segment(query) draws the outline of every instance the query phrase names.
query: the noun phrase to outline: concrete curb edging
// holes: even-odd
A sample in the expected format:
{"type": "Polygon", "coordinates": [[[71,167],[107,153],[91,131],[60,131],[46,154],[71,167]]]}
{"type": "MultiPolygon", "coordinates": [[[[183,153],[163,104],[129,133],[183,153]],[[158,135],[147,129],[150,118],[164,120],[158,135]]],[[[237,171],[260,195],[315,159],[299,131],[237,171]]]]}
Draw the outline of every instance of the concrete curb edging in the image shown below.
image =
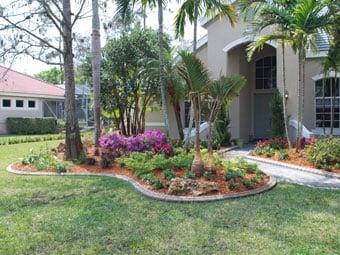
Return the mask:
{"type": "Polygon", "coordinates": [[[197,197],[193,196],[178,196],[162,194],[149,190],[145,188],[140,184],[131,178],[121,175],[114,174],[96,173],[64,173],[40,172],[30,172],[22,171],[14,169],[12,164],[5,169],[10,173],[19,175],[36,176],[98,176],[115,178],[119,179],[124,180],[132,184],[135,189],[143,195],[149,198],[162,201],[173,202],[202,202],[215,201],[236,198],[244,197],[259,194],[271,190],[276,184],[276,178],[272,176],[269,176],[269,180],[267,184],[256,189],[246,191],[237,193],[221,195],[201,196],[197,197]]]}
{"type": "Polygon", "coordinates": [[[288,163],[276,161],[277,160],[268,159],[260,157],[249,155],[245,155],[244,158],[263,163],[266,163],[278,166],[289,168],[315,174],[331,178],[340,179],[340,174],[328,172],[327,171],[318,169],[300,166],[288,163]]]}

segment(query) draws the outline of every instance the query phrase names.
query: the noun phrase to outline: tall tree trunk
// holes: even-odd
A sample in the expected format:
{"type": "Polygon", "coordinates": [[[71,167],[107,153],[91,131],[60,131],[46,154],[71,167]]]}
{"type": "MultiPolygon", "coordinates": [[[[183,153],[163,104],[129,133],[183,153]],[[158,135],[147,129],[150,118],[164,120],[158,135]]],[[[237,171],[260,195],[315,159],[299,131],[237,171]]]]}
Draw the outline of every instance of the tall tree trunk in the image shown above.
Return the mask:
{"type": "Polygon", "coordinates": [[[180,140],[183,141],[184,137],[183,127],[181,117],[180,106],[178,100],[174,100],[173,105],[174,110],[177,124],[177,126],[179,134],[180,140]]]}
{"type": "Polygon", "coordinates": [[[159,79],[160,81],[161,96],[162,106],[162,110],[164,121],[164,127],[168,137],[169,137],[170,133],[169,127],[168,108],[166,97],[167,92],[166,89],[165,85],[164,66],[164,48],[163,27],[163,2],[162,0],[158,0],[158,9],[159,41],[159,55],[160,75],[159,79]]]}
{"type": "Polygon", "coordinates": [[[286,85],[286,79],[285,60],[285,45],[283,40],[282,43],[282,70],[283,88],[283,97],[282,95],[283,103],[284,122],[285,126],[285,133],[287,140],[288,144],[288,148],[291,149],[291,142],[289,137],[288,122],[288,118],[286,100],[285,95],[287,90],[286,85]]]}
{"type": "Polygon", "coordinates": [[[195,154],[191,169],[191,171],[196,175],[194,176],[198,177],[202,176],[204,168],[204,166],[201,155],[200,144],[200,105],[199,100],[200,100],[198,95],[195,95],[193,99],[193,103],[195,119],[195,154]]]}
{"type": "Polygon", "coordinates": [[[208,153],[207,166],[207,170],[214,172],[213,163],[213,156],[212,139],[212,131],[213,127],[212,124],[213,120],[212,119],[213,113],[211,112],[209,117],[208,124],[208,153]]]}
{"type": "Polygon", "coordinates": [[[98,0],[92,0],[92,9],[93,13],[92,18],[92,72],[93,83],[94,99],[94,139],[96,151],[97,155],[99,152],[99,140],[101,133],[100,121],[101,115],[100,89],[100,80],[101,58],[101,52],[100,31],[99,8],[98,4],[98,0]]]}
{"type": "Polygon", "coordinates": [[[71,7],[70,0],[63,0],[63,26],[62,26],[64,35],[63,44],[64,51],[63,55],[64,63],[65,96],[66,133],[65,142],[66,146],[65,153],[65,158],[68,160],[77,159],[79,156],[82,149],[82,146],[79,128],[77,113],[76,109],[75,92],[74,67],[73,59],[72,36],[71,11],[71,7]]]}
{"type": "Polygon", "coordinates": [[[299,67],[298,74],[299,78],[298,85],[298,95],[297,93],[298,99],[298,108],[297,121],[298,123],[296,137],[296,150],[297,152],[300,148],[300,144],[301,136],[300,130],[301,122],[300,123],[301,117],[301,95],[302,77],[302,59],[300,51],[299,54],[299,67]]]}
{"type": "Polygon", "coordinates": [[[301,107],[300,124],[300,138],[303,138],[303,131],[304,109],[304,104],[305,86],[305,55],[303,52],[302,61],[302,78],[301,95],[301,107]]]}
{"type": "Polygon", "coordinates": [[[323,109],[322,122],[323,132],[324,136],[326,134],[325,125],[325,78],[323,78],[322,81],[322,90],[323,100],[322,98],[323,102],[323,109]]]}
{"type": "MultiPolygon", "coordinates": [[[[193,107],[193,101],[191,101],[191,103],[189,115],[189,124],[188,129],[186,135],[185,142],[184,146],[187,152],[189,152],[190,139],[191,131],[192,133],[193,121],[194,110],[193,107]]],[[[194,54],[197,48],[197,31],[198,13],[198,0],[195,0],[194,13],[194,20],[193,39],[193,52],[194,54]]]]}
{"type": "Polygon", "coordinates": [[[335,110],[336,94],[336,90],[337,78],[337,74],[335,71],[335,77],[332,79],[331,79],[333,82],[333,84],[331,84],[331,96],[334,97],[330,100],[332,101],[331,106],[332,106],[331,111],[331,128],[330,133],[331,137],[333,135],[334,127],[334,122],[335,110]]]}

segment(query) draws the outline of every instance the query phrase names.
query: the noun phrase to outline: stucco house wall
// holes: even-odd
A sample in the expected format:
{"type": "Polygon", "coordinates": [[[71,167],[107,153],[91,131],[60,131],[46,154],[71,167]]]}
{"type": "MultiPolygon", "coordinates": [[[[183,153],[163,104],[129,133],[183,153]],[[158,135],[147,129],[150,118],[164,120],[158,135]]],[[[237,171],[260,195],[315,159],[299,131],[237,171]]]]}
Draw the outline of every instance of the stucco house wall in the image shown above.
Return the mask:
{"type": "Polygon", "coordinates": [[[4,134],[7,133],[6,124],[6,119],[9,117],[23,117],[28,118],[43,117],[43,109],[42,100],[38,98],[34,98],[32,97],[28,98],[24,97],[2,96],[0,96],[0,134],[4,134]],[[5,99],[11,100],[11,107],[7,108],[6,106],[6,108],[2,106],[2,101],[5,99]],[[16,107],[16,100],[23,100],[24,102],[24,106],[25,107],[21,108],[16,107]],[[34,108],[28,108],[28,101],[35,101],[36,107],[34,108]]]}

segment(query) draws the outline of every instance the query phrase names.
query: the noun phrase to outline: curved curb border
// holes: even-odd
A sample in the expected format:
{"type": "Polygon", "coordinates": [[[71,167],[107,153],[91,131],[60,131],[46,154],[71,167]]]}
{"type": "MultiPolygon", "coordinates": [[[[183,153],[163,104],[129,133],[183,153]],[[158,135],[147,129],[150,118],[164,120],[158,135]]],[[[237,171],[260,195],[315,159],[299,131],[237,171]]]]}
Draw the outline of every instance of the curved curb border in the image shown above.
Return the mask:
{"type": "Polygon", "coordinates": [[[149,198],[162,201],[173,202],[202,202],[215,201],[236,198],[244,197],[259,194],[268,191],[273,188],[276,184],[276,178],[272,176],[269,176],[270,178],[267,184],[256,189],[251,190],[232,194],[206,196],[194,197],[196,196],[178,196],[162,194],[149,190],[145,188],[140,184],[131,178],[121,175],[114,174],[96,173],[61,173],[35,172],[26,172],[13,169],[12,164],[5,169],[10,173],[19,175],[38,176],[95,176],[110,177],[119,179],[124,180],[132,184],[135,189],[143,195],[149,198]]]}
{"type": "Polygon", "coordinates": [[[327,171],[313,168],[300,166],[288,163],[280,162],[275,160],[269,159],[264,158],[250,155],[245,155],[244,157],[247,159],[253,160],[258,162],[270,164],[283,167],[289,168],[315,174],[327,177],[336,179],[340,179],[340,174],[328,172],[327,171]]]}

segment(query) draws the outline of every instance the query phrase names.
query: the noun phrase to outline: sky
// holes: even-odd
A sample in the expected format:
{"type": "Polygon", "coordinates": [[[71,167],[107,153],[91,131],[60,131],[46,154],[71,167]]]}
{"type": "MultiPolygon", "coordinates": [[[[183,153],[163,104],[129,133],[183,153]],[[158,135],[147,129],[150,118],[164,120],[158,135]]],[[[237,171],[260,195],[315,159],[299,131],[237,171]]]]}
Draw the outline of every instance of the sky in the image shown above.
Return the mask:
{"type": "MultiPolygon", "coordinates": [[[[36,60],[34,60],[29,56],[22,56],[15,61],[11,67],[13,69],[17,71],[31,75],[33,75],[43,70],[47,70],[53,67],[36,60]]],[[[174,37],[174,20],[175,14],[179,6],[176,0],[167,5],[164,11],[164,31],[174,37]]],[[[86,18],[78,21],[74,28],[74,32],[78,33],[84,36],[90,36],[91,32],[91,17],[86,18]]],[[[147,11],[147,26],[156,29],[158,28],[157,8],[147,11]]],[[[182,39],[188,43],[193,39],[193,29],[192,25],[188,24],[185,30],[185,37],[182,39]]],[[[101,15],[105,18],[109,18],[109,15],[115,15],[114,6],[110,6],[104,14],[102,11],[101,15]]],[[[198,29],[198,38],[204,36],[207,31],[199,26],[198,29]]],[[[106,44],[105,43],[105,38],[106,37],[102,36],[102,45],[106,44]]],[[[175,44],[179,44],[181,42],[176,41],[175,44]]],[[[100,32],[103,36],[104,31],[100,32]]]]}

